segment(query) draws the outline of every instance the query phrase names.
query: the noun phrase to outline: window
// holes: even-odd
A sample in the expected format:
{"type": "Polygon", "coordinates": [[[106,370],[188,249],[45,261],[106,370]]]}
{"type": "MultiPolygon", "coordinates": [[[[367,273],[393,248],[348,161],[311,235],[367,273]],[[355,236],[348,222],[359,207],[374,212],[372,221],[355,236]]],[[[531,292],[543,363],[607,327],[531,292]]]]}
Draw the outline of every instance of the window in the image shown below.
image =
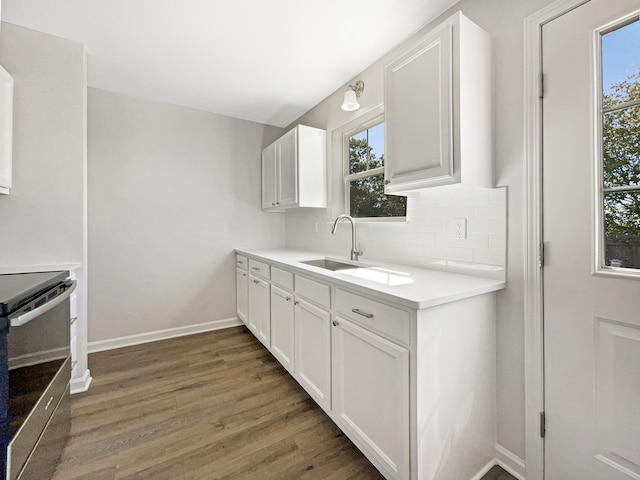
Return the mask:
{"type": "Polygon", "coordinates": [[[379,219],[393,217],[406,217],[406,197],[384,195],[384,124],[379,116],[368,124],[347,132],[344,136],[345,182],[347,209],[352,217],[357,218],[379,219]]]}
{"type": "Polygon", "coordinates": [[[606,267],[640,269],[640,22],[637,17],[631,22],[627,22],[601,34],[601,77],[602,81],[601,102],[601,151],[600,206],[602,218],[599,223],[603,240],[599,264],[606,267]]]}

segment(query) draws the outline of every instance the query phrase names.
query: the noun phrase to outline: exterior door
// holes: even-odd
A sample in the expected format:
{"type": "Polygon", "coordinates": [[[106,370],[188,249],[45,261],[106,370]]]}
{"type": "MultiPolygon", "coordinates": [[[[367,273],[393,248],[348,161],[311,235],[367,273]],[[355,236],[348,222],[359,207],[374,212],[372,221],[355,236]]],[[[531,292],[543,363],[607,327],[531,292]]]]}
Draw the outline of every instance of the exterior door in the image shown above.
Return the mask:
{"type": "MultiPolygon", "coordinates": [[[[630,49],[620,45],[609,52],[600,49],[606,36],[624,27],[631,28],[616,41],[637,42],[640,38],[638,18],[640,0],[592,0],[546,24],[542,29],[544,86],[543,109],[543,158],[544,314],[545,400],[546,424],[545,449],[545,479],[550,480],[640,480],[640,265],[613,263],[605,248],[609,238],[602,232],[606,224],[608,233],[617,220],[607,217],[616,209],[635,204],[636,209],[630,221],[637,219],[640,203],[632,185],[610,187],[606,175],[613,165],[602,161],[609,154],[629,163],[625,170],[640,173],[640,152],[637,141],[640,137],[640,108],[632,101],[612,111],[602,109],[604,94],[611,87],[610,78],[620,75],[613,83],[639,81],[626,78],[640,69],[640,42],[630,49]],[[617,66],[624,55],[630,56],[628,68],[617,66]],[[614,139],[606,136],[615,134],[616,128],[620,135],[614,139]],[[612,124],[612,112],[618,124],[612,124]]],[[[636,220],[636,237],[640,234],[636,220]]]]}

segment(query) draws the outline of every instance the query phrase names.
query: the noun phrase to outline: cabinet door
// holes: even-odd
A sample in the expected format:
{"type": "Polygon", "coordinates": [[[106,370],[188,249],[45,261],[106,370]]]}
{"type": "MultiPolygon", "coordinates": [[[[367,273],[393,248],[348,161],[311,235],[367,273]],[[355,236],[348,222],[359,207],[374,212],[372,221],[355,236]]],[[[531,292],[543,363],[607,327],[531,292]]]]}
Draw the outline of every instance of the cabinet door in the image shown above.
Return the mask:
{"type": "Polygon", "coordinates": [[[277,194],[276,182],[277,176],[277,148],[275,142],[264,149],[262,155],[262,208],[276,208],[277,194]]]}
{"type": "Polygon", "coordinates": [[[0,65],[0,194],[9,194],[12,186],[12,141],[13,135],[12,131],[13,121],[13,79],[9,73],[0,65]]]}
{"type": "Polygon", "coordinates": [[[419,44],[385,67],[385,175],[387,192],[394,193],[394,186],[429,180],[442,183],[451,183],[451,178],[454,174],[453,156],[452,111],[452,22],[445,23],[425,37],[419,44]]]}
{"type": "Polygon", "coordinates": [[[295,307],[295,368],[296,376],[299,382],[321,407],[328,411],[330,407],[330,370],[331,360],[330,353],[331,349],[330,338],[330,313],[303,300],[297,299],[295,307]]]}
{"type": "Polygon", "coordinates": [[[293,296],[291,293],[276,286],[272,285],[271,288],[271,350],[273,354],[292,375],[294,371],[294,307],[293,296]]]}
{"type": "Polygon", "coordinates": [[[298,160],[297,137],[297,129],[293,129],[286,134],[277,141],[278,149],[278,176],[277,189],[278,193],[276,202],[278,206],[288,206],[298,204],[298,160]]]}
{"type": "Polygon", "coordinates": [[[367,452],[370,458],[375,458],[377,466],[382,469],[388,478],[401,479],[409,478],[409,354],[408,350],[362,328],[337,315],[332,328],[333,362],[333,411],[344,430],[359,448],[367,452]]]}
{"type": "Polygon", "coordinates": [[[259,340],[268,348],[270,348],[270,286],[268,282],[249,275],[249,306],[248,325],[250,329],[259,340]]]}
{"type": "Polygon", "coordinates": [[[240,320],[248,326],[248,273],[240,268],[237,268],[237,315],[240,320]]]}

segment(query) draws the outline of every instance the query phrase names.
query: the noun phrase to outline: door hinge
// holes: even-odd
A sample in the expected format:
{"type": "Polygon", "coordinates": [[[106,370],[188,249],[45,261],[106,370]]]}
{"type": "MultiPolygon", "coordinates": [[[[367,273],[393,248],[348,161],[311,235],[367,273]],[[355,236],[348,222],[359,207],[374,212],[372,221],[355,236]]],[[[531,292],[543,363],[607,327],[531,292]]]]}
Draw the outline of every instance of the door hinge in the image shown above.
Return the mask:
{"type": "Polygon", "coordinates": [[[539,245],[538,260],[538,264],[539,268],[543,268],[544,266],[544,242],[541,242],[539,245]]]}
{"type": "Polygon", "coordinates": [[[539,80],[539,97],[540,99],[544,98],[544,74],[542,73],[540,73],[539,80]]]}
{"type": "Polygon", "coordinates": [[[546,432],[546,419],[545,412],[540,412],[539,416],[540,416],[539,420],[540,428],[540,436],[541,438],[545,438],[546,432]]]}

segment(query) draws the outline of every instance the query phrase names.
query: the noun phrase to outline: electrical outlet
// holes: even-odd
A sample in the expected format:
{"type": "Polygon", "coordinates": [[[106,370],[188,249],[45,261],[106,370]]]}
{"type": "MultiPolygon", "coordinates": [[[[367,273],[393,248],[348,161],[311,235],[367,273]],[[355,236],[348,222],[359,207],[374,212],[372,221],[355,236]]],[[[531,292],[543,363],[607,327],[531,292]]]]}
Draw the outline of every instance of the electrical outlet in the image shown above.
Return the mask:
{"type": "Polygon", "coordinates": [[[467,238],[467,218],[454,218],[454,238],[457,239],[463,240],[467,238]]]}

